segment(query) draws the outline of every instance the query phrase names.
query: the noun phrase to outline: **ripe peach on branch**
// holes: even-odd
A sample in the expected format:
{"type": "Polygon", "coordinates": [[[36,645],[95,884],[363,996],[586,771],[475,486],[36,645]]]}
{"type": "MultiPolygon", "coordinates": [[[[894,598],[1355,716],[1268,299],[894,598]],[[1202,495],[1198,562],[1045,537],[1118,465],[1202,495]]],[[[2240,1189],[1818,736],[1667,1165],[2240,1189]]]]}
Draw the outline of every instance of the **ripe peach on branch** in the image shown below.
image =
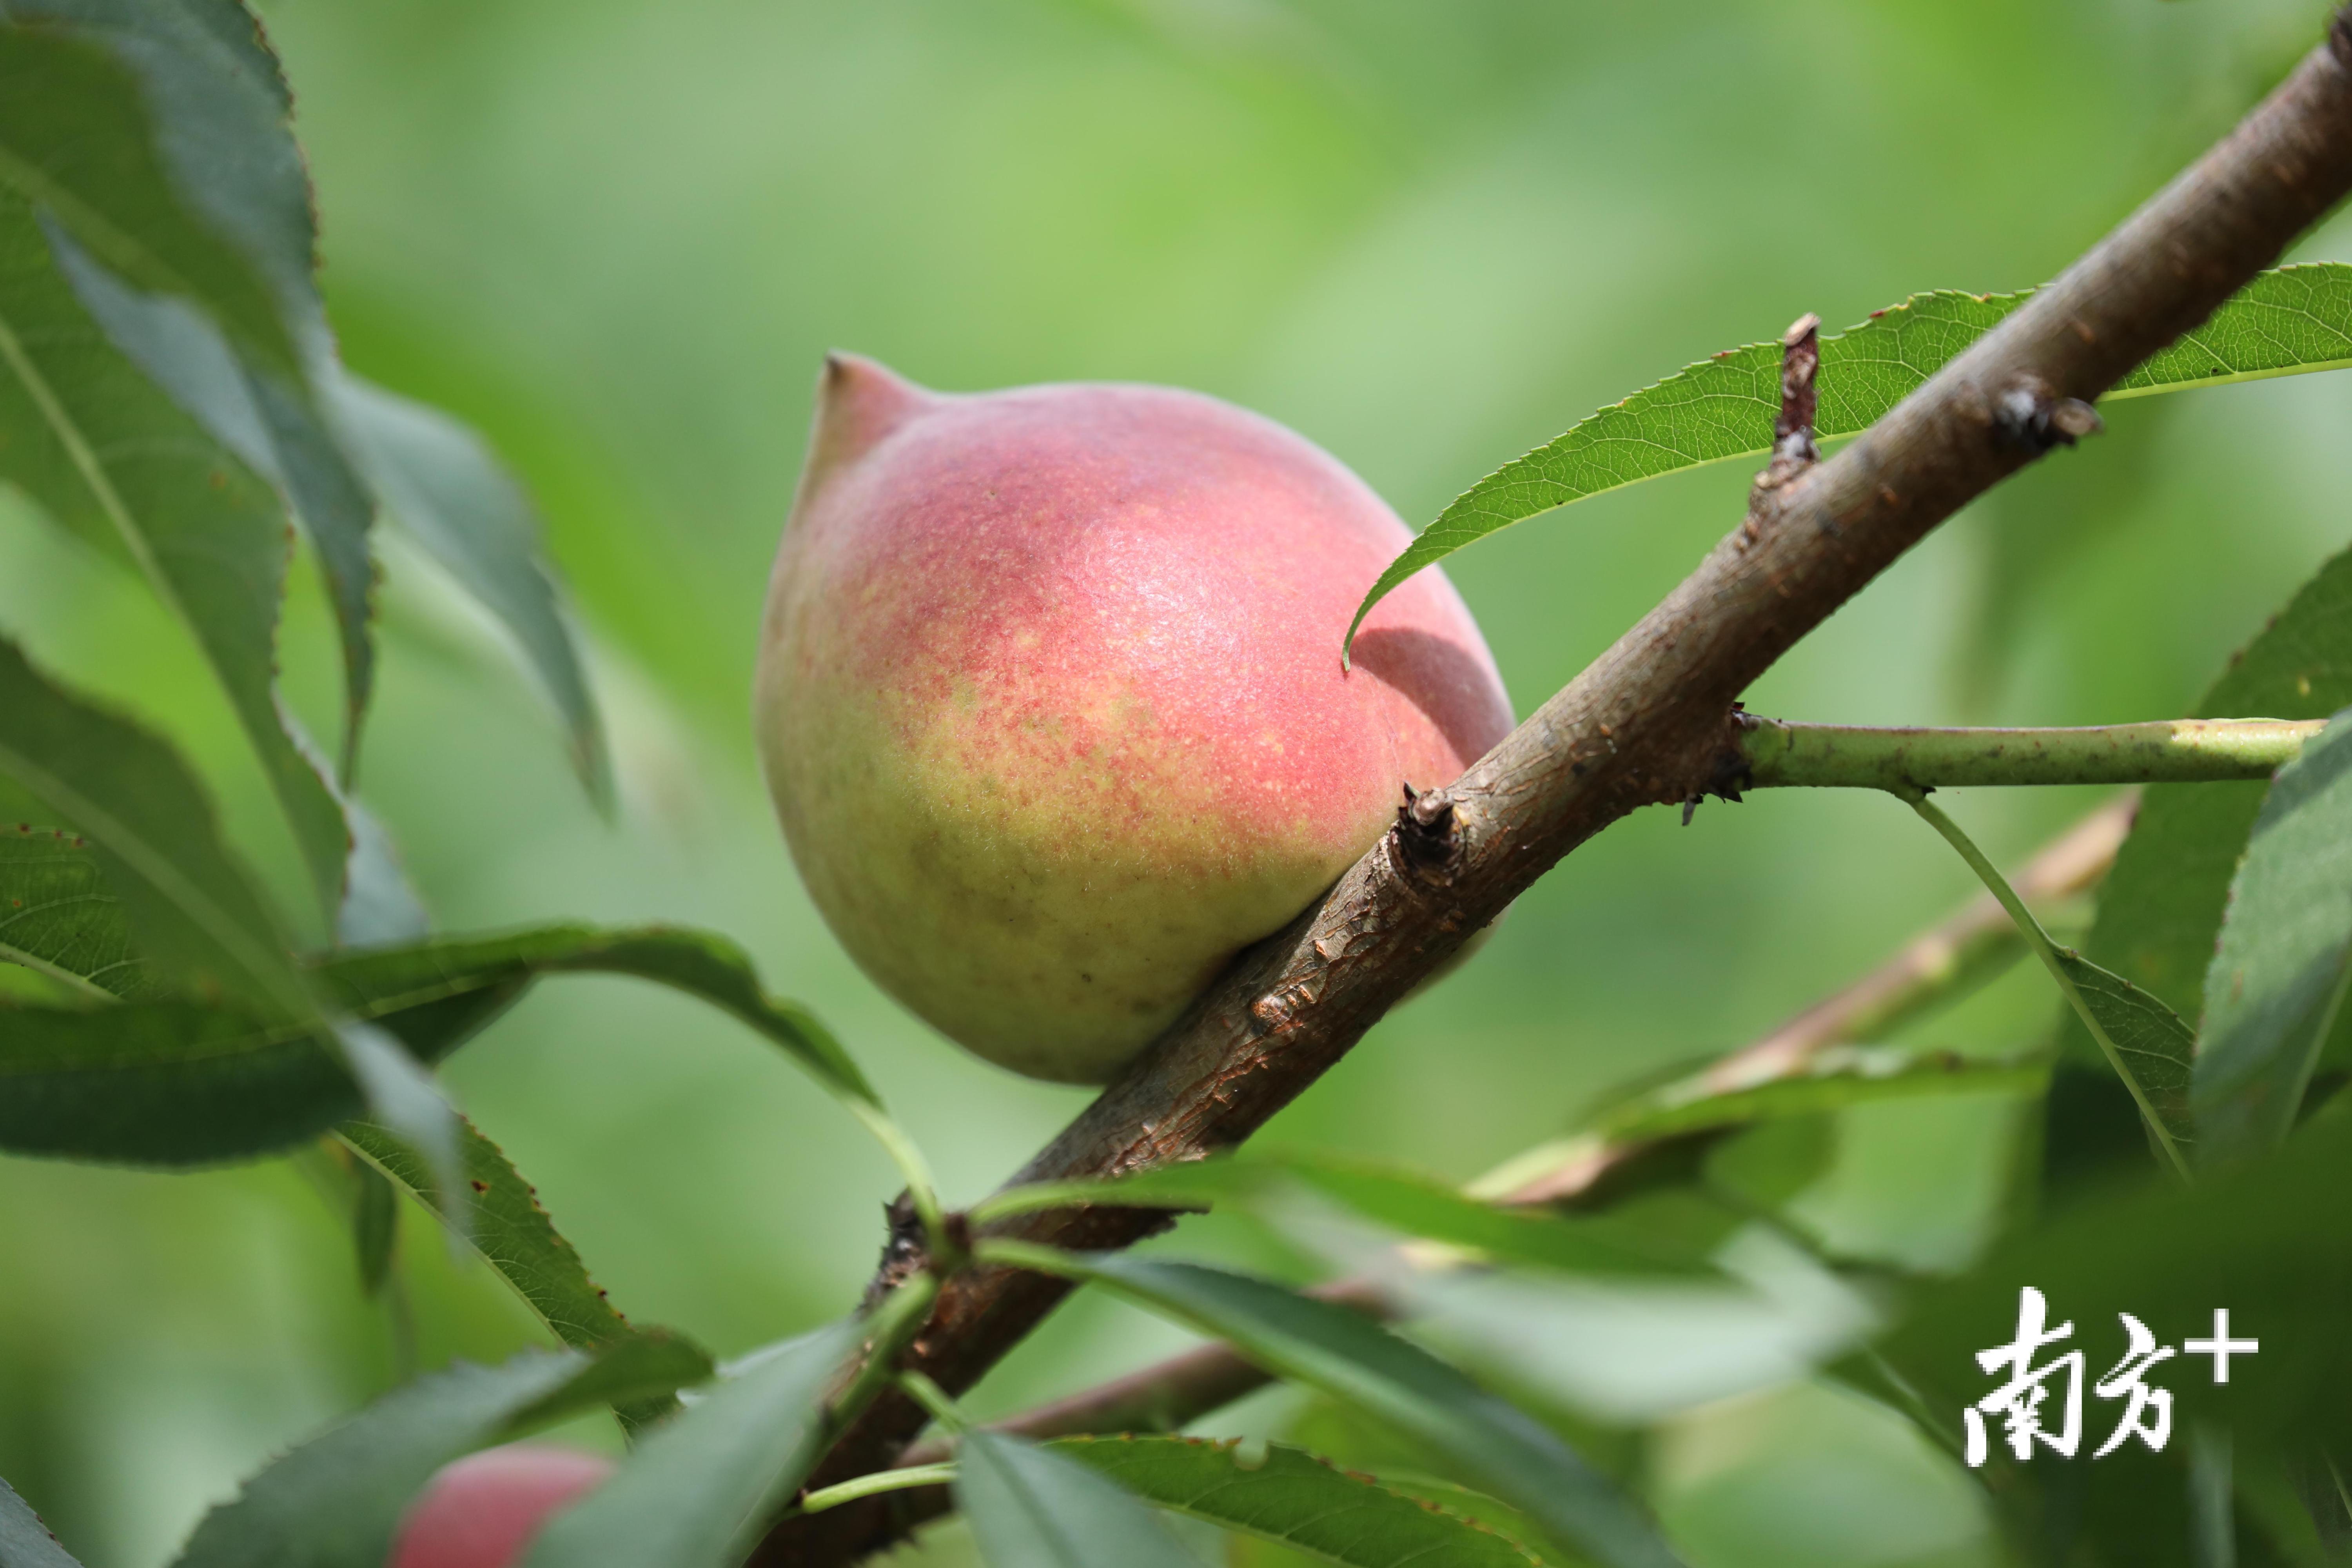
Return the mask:
{"type": "Polygon", "coordinates": [[[1103,1082],[1179,1015],[1237,950],[1283,926],[1377,841],[1406,790],[1444,785],[1511,729],[1508,699],[1475,622],[1441,574],[1425,572],[1382,602],[1356,639],[1352,668],[1342,668],[1340,644],[1363,590],[1411,540],[1394,513],[1340,462],[1275,422],[1200,394],[1134,384],[1058,384],[958,396],[921,390],[869,360],[837,354],[827,361],[809,458],[775,567],[760,650],[756,716],[761,753],[789,843],[815,902],[850,952],[885,988],[950,1037],[990,1060],[1045,1079],[1103,1082]]]}

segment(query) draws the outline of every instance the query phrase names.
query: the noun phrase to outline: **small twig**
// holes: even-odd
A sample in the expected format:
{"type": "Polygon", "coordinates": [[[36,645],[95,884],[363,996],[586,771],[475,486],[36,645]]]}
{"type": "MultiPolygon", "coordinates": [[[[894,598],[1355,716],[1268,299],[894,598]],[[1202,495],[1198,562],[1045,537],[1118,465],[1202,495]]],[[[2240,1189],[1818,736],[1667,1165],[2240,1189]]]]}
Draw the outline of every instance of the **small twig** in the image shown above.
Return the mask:
{"type": "Polygon", "coordinates": [[[2201,782],[2268,778],[2325,728],[2325,721],[2290,721],[2262,719],[2162,721],[2081,728],[2004,729],[1870,728],[1786,722],[1736,710],[1717,782],[1733,798],[1740,789],[1778,787],[1925,788],[2201,782]]]}

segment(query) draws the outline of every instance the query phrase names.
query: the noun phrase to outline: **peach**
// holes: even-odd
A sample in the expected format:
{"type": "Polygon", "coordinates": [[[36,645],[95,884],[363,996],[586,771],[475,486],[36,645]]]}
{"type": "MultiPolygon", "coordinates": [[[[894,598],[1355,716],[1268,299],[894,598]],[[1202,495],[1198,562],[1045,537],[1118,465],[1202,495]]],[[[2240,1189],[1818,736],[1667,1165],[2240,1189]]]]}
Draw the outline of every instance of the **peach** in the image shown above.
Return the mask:
{"type": "Polygon", "coordinates": [[[1466,608],[1440,572],[1426,570],[1383,600],[1357,638],[1352,669],[1342,669],[1340,642],[1360,595],[1411,537],[1391,510],[1336,458],[1273,421],[1200,394],[1145,385],[1073,383],[957,396],[920,389],[869,360],[835,354],[825,366],[810,450],[772,579],[759,658],[754,715],[761,756],[790,847],[814,900],[849,952],[880,985],[947,1036],[987,1059],[1045,1079],[1103,1082],[1177,1017],[1236,950],[1281,928],[1379,838],[1409,785],[1445,785],[1508,731],[1511,710],[1494,663],[1466,608]]]}
{"type": "Polygon", "coordinates": [[[546,1519],[601,1483],[614,1468],[610,1460],[581,1451],[545,1446],[516,1445],[483,1450],[454,1462],[438,1471],[404,1519],[389,1560],[389,1568],[509,1568],[520,1561],[546,1519]]]}

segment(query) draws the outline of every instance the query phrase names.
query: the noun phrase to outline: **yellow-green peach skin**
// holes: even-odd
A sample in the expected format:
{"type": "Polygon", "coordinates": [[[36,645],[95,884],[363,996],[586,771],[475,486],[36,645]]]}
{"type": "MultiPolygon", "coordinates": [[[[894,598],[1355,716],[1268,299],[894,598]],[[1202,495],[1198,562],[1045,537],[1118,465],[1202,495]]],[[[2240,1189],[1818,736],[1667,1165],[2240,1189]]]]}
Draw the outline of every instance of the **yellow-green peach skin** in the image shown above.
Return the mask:
{"type": "Polygon", "coordinates": [[[1044,1079],[1103,1082],[1181,1013],[1236,950],[1282,927],[1378,839],[1403,791],[1448,784],[1510,729],[1508,700],[1475,624],[1440,573],[1425,571],[1382,601],[1356,639],[1353,670],[1342,671],[1339,643],[1358,600],[1410,535],[1389,508],[1339,461],[1282,426],[1203,395],[1145,385],[1072,384],[953,396],[919,388],[870,360],[829,358],[807,461],[772,579],[760,652],[755,719],[762,762],[791,849],[816,904],[851,954],[884,988],[950,1037],[987,1059],[1044,1079]]]}

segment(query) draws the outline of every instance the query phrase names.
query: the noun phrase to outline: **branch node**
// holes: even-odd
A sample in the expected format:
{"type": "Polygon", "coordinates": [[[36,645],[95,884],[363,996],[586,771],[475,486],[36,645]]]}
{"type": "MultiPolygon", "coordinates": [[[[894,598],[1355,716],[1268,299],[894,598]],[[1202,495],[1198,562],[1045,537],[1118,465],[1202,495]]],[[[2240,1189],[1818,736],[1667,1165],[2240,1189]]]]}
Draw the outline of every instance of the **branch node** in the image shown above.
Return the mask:
{"type": "Polygon", "coordinates": [[[1688,827],[1701,800],[1709,795],[1731,804],[1742,804],[1742,791],[1753,786],[1754,772],[1745,749],[1743,736],[1761,726],[1762,720],[1746,711],[1743,702],[1734,701],[1727,714],[1726,728],[1708,760],[1705,780],[1683,802],[1682,825],[1688,827]]]}
{"type": "Polygon", "coordinates": [[[2039,456],[2059,446],[2073,447],[2082,438],[2104,430],[2103,421],[2089,403],[2072,397],[2057,397],[2037,378],[2025,378],[2011,385],[1995,398],[1994,428],[2002,442],[2039,456]]]}
{"type": "Polygon", "coordinates": [[[910,1194],[903,1191],[884,1205],[887,1233],[876,1275],[869,1280],[862,1302],[870,1310],[909,1279],[925,1271],[930,1266],[923,1225],[910,1194]]]}
{"type": "Polygon", "coordinates": [[[1404,802],[1398,809],[1392,837],[1402,868],[1424,876],[1442,871],[1452,861],[1456,848],[1454,801],[1443,788],[1417,792],[1408,782],[1403,786],[1404,802]]]}

